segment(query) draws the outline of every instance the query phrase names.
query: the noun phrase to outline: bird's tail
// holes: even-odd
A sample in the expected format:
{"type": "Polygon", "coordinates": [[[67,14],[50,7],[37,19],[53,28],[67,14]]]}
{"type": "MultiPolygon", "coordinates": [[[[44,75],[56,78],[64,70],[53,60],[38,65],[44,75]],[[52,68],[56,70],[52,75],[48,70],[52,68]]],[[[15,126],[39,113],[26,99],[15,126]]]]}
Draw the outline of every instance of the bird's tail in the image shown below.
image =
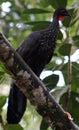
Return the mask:
{"type": "Polygon", "coordinates": [[[27,100],[23,93],[21,92],[17,86],[13,83],[11,87],[9,96],[8,103],[7,118],[7,122],[10,124],[15,124],[19,123],[19,122],[21,119],[25,111],[26,107],[27,100]]]}

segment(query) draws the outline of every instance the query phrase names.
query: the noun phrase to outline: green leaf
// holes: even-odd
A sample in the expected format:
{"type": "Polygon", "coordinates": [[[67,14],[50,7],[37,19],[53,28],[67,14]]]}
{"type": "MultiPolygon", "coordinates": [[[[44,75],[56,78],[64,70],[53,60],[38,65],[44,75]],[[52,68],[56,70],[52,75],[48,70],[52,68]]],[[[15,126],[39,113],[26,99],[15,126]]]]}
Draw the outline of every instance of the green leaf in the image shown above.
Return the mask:
{"type": "Polygon", "coordinates": [[[2,109],[6,102],[6,96],[0,96],[0,111],[1,113],[2,109]]]}
{"type": "Polygon", "coordinates": [[[66,7],[67,3],[67,0],[62,1],[60,0],[52,0],[52,5],[55,9],[61,7],[66,7]]]}
{"type": "Polygon", "coordinates": [[[68,82],[68,72],[67,74],[68,70],[68,63],[67,63],[65,64],[64,64],[61,70],[64,78],[65,83],[67,84],[68,82]]]}
{"type": "Polygon", "coordinates": [[[79,64],[75,62],[72,62],[72,83],[71,87],[72,91],[73,91],[77,92],[79,85],[79,64]]]}
{"type": "Polygon", "coordinates": [[[52,70],[54,66],[55,67],[56,66],[56,62],[54,61],[52,61],[44,67],[46,68],[44,69],[48,70],[52,70]]]}
{"type": "Polygon", "coordinates": [[[40,130],[47,130],[49,126],[48,125],[43,119],[40,126],[40,130]]]}
{"type": "Polygon", "coordinates": [[[74,12],[72,13],[73,15],[72,14],[71,26],[76,23],[79,19],[79,15],[77,14],[79,14],[78,9],[74,9],[74,12]]]}
{"type": "Polygon", "coordinates": [[[79,40],[79,35],[75,35],[77,36],[73,36],[72,38],[74,41],[79,40]]]}
{"type": "Polygon", "coordinates": [[[61,7],[66,7],[67,3],[67,0],[62,1],[60,0],[41,0],[41,5],[44,7],[46,7],[50,5],[56,9],[56,8],[61,7]]]}
{"type": "Polygon", "coordinates": [[[51,74],[53,75],[50,75],[47,77],[43,79],[43,81],[49,89],[53,89],[57,84],[59,79],[59,75],[51,74]]]}
{"type": "Polygon", "coordinates": [[[74,41],[74,45],[77,47],[79,47],[79,35],[75,35],[77,36],[73,36],[72,38],[74,41]]]}
{"type": "Polygon", "coordinates": [[[5,72],[1,71],[0,72],[0,79],[1,81],[4,77],[5,72]]]}
{"type": "Polygon", "coordinates": [[[2,74],[2,75],[9,72],[6,68],[4,64],[1,62],[0,63],[0,70],[2,74]]]}
{"type": "MultiPolygon", "coordinates": [[[[79,87],[79,64],[75,62],[72,62],[72,77],[71,90],[75,92],[77,92],[79,87]]],[[[64,63],[62,70],[61,70],[63,74],[64,79],[66,84],[68,83],[68,63],[66,63],[65,65],[64,63]]]]}
{"type": "Polygon", "coordinates": [[[70,55],[72,45],[70,44],[66,44],[68,43],[64,44],[59,48],[59,53],[64,56],[69,56],[69,53],[70,55]]]}
{"type": "Polygon", "coordinates": [[[47,6],[52,5],[52,1],[50,0],[40,0],[40,5],[43,7],[49,7],[47,6]]]}
{"type": "Polygon", "coordinates": [[[43,25],[45,24],[50,25],[52,23],[48,21],[33,21],[31,22],[25,22],[25,24],[32,25],[44,24],[43,25]]]}
{"type": "Polygon", "coordinates": [[[58,40],[62,40],[63,36],[62,32],[59,30],[58,37],[57,38],[58,40]]]}
{"type": "Polygon", "coordinates": [[[70,9],[68,11],[71,16],[71,17],[65,17],[62,22],[65,27],[69,27],[72,20],[72,14],[74,13],[74,8],[70,9]]]}
{"type": "Polygon", "coordinates": [[[65,27],[69,27],[69,25],[70,27],[71,17],[65,17],[63,21],[62,22],[65,27]]]}
{"type": "Polygon", "coordinates": [[[32,27],[32,31],[38,31],[44,29],[46,29],[50,24],[50,22],[40,22],[38,23],[34,26],[32,27]]]}
{"type": "Polygon", "coordinates": [[[22,126],[18,124],[12,124],[14,125],[10,124],[11,125],[8,124],[6,128],[6,130],[23,130],[22,126]]]}
{"type": "Polygon", "coordinates": [[[27,14],[35,14],[48,13],[52,13],[50,11],[42,9],[34,8],[30,9],[23,10],[25,11],[22,13],[27,14]]]}
{"type": "Polygon", "coordinates": [[[62,107],[65,109],[67,106],[67,111],[72,115],[72,119],[73,118],[75,123],[78,124],[79,124],[79,114],[78,116],[79,110],[79,93],[71,92],[69,100],[68,99],[68,93],[63,94],[63,95],[60,99],[60,104],[62,104],[62,107]],[[67,103],[67,101],[68,101],[68,102],[67,103]]]}

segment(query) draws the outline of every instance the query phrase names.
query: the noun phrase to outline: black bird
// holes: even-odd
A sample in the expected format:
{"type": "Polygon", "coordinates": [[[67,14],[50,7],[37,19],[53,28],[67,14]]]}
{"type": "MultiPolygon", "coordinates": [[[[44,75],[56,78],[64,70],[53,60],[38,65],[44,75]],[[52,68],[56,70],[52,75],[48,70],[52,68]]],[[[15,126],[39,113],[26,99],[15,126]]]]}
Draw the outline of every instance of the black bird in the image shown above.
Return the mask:
{"type": "MultiPolygon", "coordinates": [[[[59,26],[59,20],[61,20],[65,17],[63,16],[70,16],[66,9],[62,8],[58,8],[54,13],[53,20],[51,24],[47,29],[31,33],[23,42],[17,50],[17,51],[21,56],[24,60],[30,67],[39,78],[40,74],[44,68],[46,64],[48,64],[50,61],[52,57],[56,46],[56,41],[55,43],[58,34],[59,26]]],[[[7,118],[7,122],[10,124],[18,124],[21,119],[25,111],[26,107],[26,102],[27,102],[26,98],[23,94],[14,83],[12,83],[10,91],[8,103],[7,118]]]]}

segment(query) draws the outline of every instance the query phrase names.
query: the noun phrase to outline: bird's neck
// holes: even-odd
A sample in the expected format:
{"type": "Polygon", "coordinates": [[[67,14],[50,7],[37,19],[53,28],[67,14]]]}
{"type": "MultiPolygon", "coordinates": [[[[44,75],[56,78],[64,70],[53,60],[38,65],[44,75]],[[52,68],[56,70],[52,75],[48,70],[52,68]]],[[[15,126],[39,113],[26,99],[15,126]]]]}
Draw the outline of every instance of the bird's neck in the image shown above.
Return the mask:
{"type": "Polygon", "coordinates": [[[49,39],[53,39],[55,41],[56,40],[59,28],[59,22],[57,18],[54,18],[51,24],[47,29],[47,37],[49,37],[49,39]]]}
{"type": "Polygon", "coordinates": [[[47,39],[48,41],[52,41],[47,43],[49,44],[53,43],[53,40],[55,43],[56,40],[59,28],[59,23],[57,18],[56,18],[54,19],[53,20],[50,26],[46,29],[41,31],[41,34],[44,34],[40,36],[45,39],[47,39]]]}
{"type": "Polygon", "coordinates": [[[49,25],[49,29],[53,30],[58,31],[59,27],[59,22],[57,17],[53,18],[53,22],[52,20],[50,27],[49,25]]]}

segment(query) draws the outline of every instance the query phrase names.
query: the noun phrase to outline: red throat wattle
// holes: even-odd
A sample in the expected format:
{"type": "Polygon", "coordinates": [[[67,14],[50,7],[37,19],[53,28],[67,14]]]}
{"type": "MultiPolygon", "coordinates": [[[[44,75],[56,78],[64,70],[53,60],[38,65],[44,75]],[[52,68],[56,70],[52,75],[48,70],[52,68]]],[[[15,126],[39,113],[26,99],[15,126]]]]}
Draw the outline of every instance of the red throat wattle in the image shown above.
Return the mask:
{"type": "Polygon", "coordinates": [[[58,18],[58,20],[62,21],[64,17],[65,16],[60,15],[58,18]]]}

